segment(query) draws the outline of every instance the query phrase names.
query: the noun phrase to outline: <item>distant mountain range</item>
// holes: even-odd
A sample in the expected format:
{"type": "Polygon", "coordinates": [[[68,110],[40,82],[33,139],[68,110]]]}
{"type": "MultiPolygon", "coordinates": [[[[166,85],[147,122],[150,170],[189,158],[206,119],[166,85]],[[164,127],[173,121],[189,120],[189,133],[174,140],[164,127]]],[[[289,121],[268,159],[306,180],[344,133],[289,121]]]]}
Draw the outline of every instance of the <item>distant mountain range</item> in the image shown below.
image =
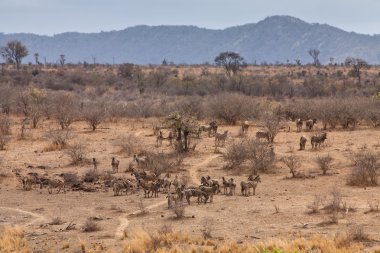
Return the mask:
{"type": "Polygon", "coordinates": [[[306,52],[310,49],[319,49],[321,63],[328,63],[331,56],[339,63],[349,56],[362,58],[371,63],[380,64],[380,35],[364,35],[346,31],[324,24],[311,24],[290,16],[271,16],[257,23],[232,27],[221,30],[204,29],[193,26],[147,26],[143,25],[128,28],[124,30],[95,33],[64,33],[51,36],[43,36],[32,34],[6,34],[0,33],[0,46],[5,45],[8,40],[19,40],[27,46],[30,54],[23,62],[34,62],[34,53],[39,52],[41,62],[46,57],[47,62],[58,62],[60,54],[64,54],[68,62],[76,63],[85,61],[92,63],[95,57],[97,63],[113,63],[158,64],[165,60],[179,64],[184,63],[188,64],[213,63],[216,56],[222,51],[234,51],[240,53],[248,63],[259,63],[292,62],[296,59],[300,59],[302,63],[310,63],[312,58],[306,52]]]}

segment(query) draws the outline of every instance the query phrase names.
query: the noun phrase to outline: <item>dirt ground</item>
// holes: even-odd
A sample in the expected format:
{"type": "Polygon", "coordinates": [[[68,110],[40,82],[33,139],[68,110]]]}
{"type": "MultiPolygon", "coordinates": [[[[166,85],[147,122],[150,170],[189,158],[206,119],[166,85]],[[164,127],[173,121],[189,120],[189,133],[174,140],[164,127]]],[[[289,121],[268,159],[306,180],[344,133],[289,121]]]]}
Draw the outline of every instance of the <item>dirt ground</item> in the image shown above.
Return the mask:
{"type": "MultiPolygon", "coordinates": [[[[145,198],[142,191],[124,196],[113,196],[112,188],[105,188],[95,192],[69,191],[65,194],[49,194],[47,189],[35,189],[24,191],[21,183],[14,174],[15,169],[20,169],[21,173],[36,172],[52,175],[64,172],[76,172],[81,175],[93,166],[71,166],[69,158],[63,151],[43,151],[50,145],[45,133],[51,128],[57,128],[56,123],[46,120],[38,128],[29,130],[25,140],[19,140],[17,136],[19,129],[20,118],[13,118],[12,139],[5,151],[0,151],[1,166],[0,189],[0,227],[19,225],[25,229],[27,240],[34,252],[74,252],[83,244],[89,248],[119,251],[123,245],[122,238],[135,228],[142,228],[152,233],[162,230],[164,225],[169,226],[174,230],[199,235],[208,227],[213,238],[229,238],[239,241],[259,242],[279,238],[290,239],[299,236],[307,237],[318,234],[332,237],[356,225],[361,225],[374,241],[367,247],[380,242],[380,213],[375,212],[367,213],[370,201],[380,200],[380,187],[370,187],[364,188],[348,186],[346,182],[351,169],[351,154],[364,146],[377,152],[380,151],[380,131],[361,125],[354,131],[340,129],[329,131],[326,144],[319,150],[312,150],[308,140],[305,151],[298,151],[299,139],[302,134],[310,136],[308,132],[296,133],[294,122],[289,122],[290,132],[287,127],[280,131],[275,140],[276,163],[269,173],[261,174],[261,182],[257,188],[255,196],[243,197],[238,186],[235,196],[215,195],[213,203],[198,205],[194,200],[185,210],[185,217],[177,220],[173,211],[168,209],[166,195],[161,193],[158,198],[145,198]],[[311,204],[316,194],[326,195],[325,204],[330,200],[332,190],[341,192],[347,207],[346,211],[339,214],[337,224],[330,223],[331,217],[324,212],[309,215],[307,206],[311,204]],[[302,158],[302,171],[311,177],[304,179],[289,179],[290,174],[279,158],[292,153],[302,158]],[[328,175],[322,176],[315,161],[316,156],[330,154],[333,158],[332,167],[328,175]],[[80,229],[88,217],[95,217],[102,230],[86,234],[80,229]],[[66,223],[59,225],[48,225],[57,216],[66,223]],[[73,230],[64,230],[70,224],[75,224],[73,230]],[[142,209],[146,210],[146,214],[139,214],[142,209]],[[35,167],[45,165],[45,170],[35,167]]],[[[73,137],[69,143],[80,142],[85,144],[88,158],[96,157],[99,161],[98,170],[111,171],[111,157],[116,156],[120,161],[120,170],[117,176],[133,177],[128,173],[124,172],[132,158],[121,154],[117,139],[131,133],[142,139],[147,147],[154,148],[156,138],[152,133],[152,123],[156,119],[124,120],[102,124],[99,130],[91,132],[83,122],[78,122],[73,125],[73,137]]],[[[195,151],[184,158],[184,170],[178,175],[188,177],[192,185],[200,185],[200,176],[208,176],[221,180],[222,176],[234,178],[238,184],[248,176],[249,170],[245,168],[226,171],[223,167],[223,148],[215,152],[213,139],[204,134],[195,151]]],[[[230,130],[226,145],[239,134],[239,126],[220,126],[219,131],[230,130]]],[[[258,122],[253,122],[248,135],[253,136],[256,131],[261,129],[258,122]]],[[[157,152],[171,152],[165,141],[162,147],[157,148],[157,152]]]]}

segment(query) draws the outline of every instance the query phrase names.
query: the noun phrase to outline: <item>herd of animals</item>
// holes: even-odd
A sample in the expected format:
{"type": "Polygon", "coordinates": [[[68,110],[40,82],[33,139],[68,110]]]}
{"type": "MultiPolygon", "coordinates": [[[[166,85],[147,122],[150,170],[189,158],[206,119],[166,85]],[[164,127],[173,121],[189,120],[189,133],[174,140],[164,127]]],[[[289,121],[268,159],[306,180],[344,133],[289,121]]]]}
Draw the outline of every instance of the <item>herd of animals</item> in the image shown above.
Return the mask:
{"type": "MultiPolygon", "coordinates": [[[[177,175],[172,181],[169,173],[162,175],[157,175],[146,169],[149,162],[149,156],[137,155],[135,154],[126,171],[131,172],[131,179],[113,177],[108,187],[112,187],[114,196],[126,194],[129,192],[135,192],[141,189],[144,193],[144,198],[158,197],[160,191],[165,194],[168,200],[168,207],[171,208],[177,203],[186,201],[189,205],[192,197],[196,197],[198,204],[201,203],[213,202],[213,196],[222,193],[226,195],[235,195],[236,183],[233,178],[225,179],[223,176],[221,181],[214,178],[202,176],[198,186],[190,186],[180,180],[177,175]]],[[[49,194],[53,194],[53,189],[57,189],[56,193],[66,193],[66,184],[62,173],[59,177],[51,178],[46,175],[42,176],[34,172],[32,172],[22,177],[18,172],[16,174],[22,183],[23,191],[31,190],[33,186],[48,189],[49,194]]],[[[224,145],[228,132],[218,133],[218,124],[214,121],[206,125],[199,126],[199,135],[203,132],[208,132],[208,137],[215,137],[215,145],[224,145]]],[[[241,195],[248,196],[251,194],[250,190],[252,187],[252,194],[255,195],[257,186],[261,181],[260,175],[255,176],[251,175],[245,180],[240,182],[241,195]]],[[[311,136],[311,143],[312,149],[319,147],[327,138],[327,133],[321,133],[311,136]]],[[[267,131],[257,131],[256,136],[258,141],[264,140],[270,141],[270,133],[267,131]]],[[[114,157],[112,157],[111,165],[113,174],[119,173],[119,166],[120,162],[114,157]]],[[[163,137],[162,131],[157,131],[157,142],[162,144],[162,140],[168,139],[171,145],[174,138],[170,133],[167,139],[163,137]]],[[[306,131],[311,131],[316,123],[315,119],[305,121],[306,131]]],[[[242,134],[246,134],[250,126],[249,121],[244,121],[241,125],[242,134]]],[[[303,134],[300,139],[300,150],[305,150],[305,146],[308,138],[303,134]]],[[[297,132],[302,132],[303,121],[300,119],[296,119],[297,132]]],[[[92,160],[94,171],[97,171],[98,162],[94,157],[92,160]]]]}

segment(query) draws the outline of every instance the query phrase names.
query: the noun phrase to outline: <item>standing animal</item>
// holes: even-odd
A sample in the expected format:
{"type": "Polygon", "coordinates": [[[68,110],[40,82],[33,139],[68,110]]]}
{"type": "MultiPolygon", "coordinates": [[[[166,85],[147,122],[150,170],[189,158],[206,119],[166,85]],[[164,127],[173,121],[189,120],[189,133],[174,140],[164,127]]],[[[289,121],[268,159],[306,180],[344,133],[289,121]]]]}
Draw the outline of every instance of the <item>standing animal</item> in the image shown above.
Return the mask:
{"type": "Polygon", "coordinates": [[[218,125],[216,121],[213,121],[209,123],[209,125],[211,128],[211,132],[213,135],[214,136],[216,135],[218,127],[218,125]]]}
{"type": "Polygon", "coordinates": [[[115,159],[115,157],[112,157],[112,161],[111,164],[113,172],[114,173],[118,173],[118,172],[119,162],[120,164],[119,160],[115,159]]]}
{"type": "Polygon", "coordinates": [[[301,132],[302,130],[303,123],[302,119],[298,118],[296,121],[297,132],[301,132]]]}
{"type": "Polygon", "coordinates": [[[223,176],[222,178],[223,182],[224,194],[227,195],[227,189],[229,189],[229,191],[228,195],[233,195],[235,194],[236,184],[234,183],[234,179],[232,178],[227,181],[223,176]]]}
{"type": "Polygon", "coordinates": [[[210,125],[201,125],[198,130],[198,132],[197,137],[200,138],[202,133],[203,132],[207,132],[209,137],[211,136],[212,128],[210,125]]]}
{"type": "Polygon", "coordinates": [[[117,179],[113,184],[113,188],[114,196],[122,195],[123,190],[125,189],[126,195],[128,194],[128,190],[129,190],[133,188],[133,184],[130,180],[126,179],[127,180],[121,179],[117,179]]]}
{"type": "Polygon", "coordinates": [[[305,150],[305,146],[307,141],[306,135],[305,137],[304,135],[300,137],[300,150],[305,150]]]}
{"type": "Polygon", "coordinates": [[[94,170],[97,170],[98,162],[96,159],[97,158],[92,158],[92,162],[94,170]]]}
{"type": "Polygon", "coordinates": [[[320,133],[322,134],[312,136],[311,139],[311,144],[313,149],[320,148],[320,145],[324,143],[324,142],[327,138],[327,133],[320,133]]]}
{"type": "Polygon", "coordinates": [[[222,134],[216,133],[215,136],[215,147],[221,146],[220,145],[220,143],[222,143],[222,147],[223,147],[227,138],[228,132],[228,130],[227,130],[222,134]]]}
{"type": "Polygon", "coordinates": [[[156,145],[157,147],[162,146],[162,141],[164,140],[163,133],[160,129],[157,135],[156,141],[156,145]]]}
{"type": "Polygon", "coordinates": [[[244,121],[241,126],[241,130],[243,135],[248,133],[248,131],[250,124],[249,126],[249,121],[244,121]]]}
{"type": "Polygon", "coordinates": [[[249,176],[248,181],[242,181],[241,184],[241,192],[243,196],[249,196],[250,194],[250,188],[254,189],[253,190],[253,195],[255,195],[255,191],[257,187],[258,183],[262,182],[261,181],[261,179],[259,175],[254,178],[252,177],[254,176],[249,176]]]}
{"type": "Polygon", "coordinates": [[[190,206],[190,198],[193,197],[197,197],[198,199],[198,203],[199,205],[202,201],[202,199],[204,199],[204,203],[206,203],[209,197],[207,193],[207,192],[200,190],[202,189],[192,188],[188,188],[183,191],[183,194],[186,199],[186,200],[190,206]]]}
{"type": "Polygon", "coordinates": [[[59,191],[63,190],[64,193],[66,193],[65,184],[64,180],[58,179],[49,179],[51,178],[47,179],[48,189],[49,194],[52,194],[53,190],[53,188],[58,188],[57,194],[61,192],[59,191]]]}
{"type": "MultiPolygon", "coordinates": [[[[216,185],[212,186],[200,186],[199,189],[207,194],[208,198],[210,199],[210,202],[213,202],[213,197],[217,192],[218,189],[216,185]]],[[[207,200],[204,202],[206,203],[207,200]]]]}
{"type": "Polygon", "coordinates": [[[267,131],[260,131],[256,132],[256,139],[260,141],[262,139],[266,139],[269,143],[270,139],[270,133],[267,131]]]}
{"type": "Polygon", "coordinates": [[[310,131],[313,130],[314,125],[318,122],[317,121],[316,119],[310,119],[306,121],[306,130],[310,131]]]}
{"type": "Polygon", "coordinates": [[[148,163],[148,157],[146,156],[139,156],[135,154],[133,158],[133,161],[136,162],[139,167],[139,168],[144,169],[147,167],[148,163]]]}
{"type": "Polygon", "coordinates": [[[201,185],[206,186],[211,186],[209,187],[215,186],[217,188],[217,192],[220,192],[220,186],[218,180],[213,179],[212,180],[210,176],[205,177],[203,176],[202,175],[201,181],[201,185]]]}

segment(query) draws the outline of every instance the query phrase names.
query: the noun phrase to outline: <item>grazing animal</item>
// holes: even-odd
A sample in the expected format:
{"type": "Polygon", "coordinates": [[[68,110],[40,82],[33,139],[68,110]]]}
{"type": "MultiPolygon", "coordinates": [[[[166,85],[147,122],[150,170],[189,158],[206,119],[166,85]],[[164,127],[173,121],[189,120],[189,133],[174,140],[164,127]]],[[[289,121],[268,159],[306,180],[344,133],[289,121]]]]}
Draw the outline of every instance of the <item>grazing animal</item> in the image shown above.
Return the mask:
{"type": "Polygon", "coordinates": [[[318,122],[317,121],[316,119],[310,119],[306,121],[306,130],[310,131],[313,130],[314,125],[318,122]]]}
{"type": "Polygon", "coordinates": [[[260,131],[256,132],[256,139],[260,141],[262,139],[266,139],[269,143],[270,139],[270,133],[266,131],[260,131]]]}
{"type": "Polygon", "coordinates": [[[33,185],[40,185],[40,189],[42,188],[42,184],[41,180],[38,175],[37,173],[28,173],[28,175],[22,178],[23,190],[27,191],[31,190],[33,185]]]}
{"type": "MultiPolygon", "coordinates": [[[[216,194],[218,189],[216,185],[212,186],[200,186],[199,189],[207,194],[208,198],[207,199],[209,198],[211,203],[212,201],[213,203],[213,198],[214,194],[216,194]]],[[[207,201],[206,199],[205,204],[207,201]]]]}
{"type": "Polygon", "coordinates": [[[312,136],[311,139],[311,144],[313,149],[320,148],[320,145],[324,143],[324,142],[327,138],[327,133],[323,133],[321,134],[312,136]]]}
{"type": "Polygon", "coordinates": [[[61,192],[59,191],[63,190],[64,194],[65,192],[66,194],[65,183],[63,180],[57,179],[47,179],[48,185],[48,190],[49,194],[52,194],[53,190],[53,188],[58,188],[57,194],[61,192]]]}
{"type": "Polygon", "coordinates": [[[221,146],[220,145],[220,143],[222,143],[222,147],[223,147],[227,138],[228,132],[228,130],[227,130],[222,134],[216,133],[215,136],[215,147],[221,146]]]}
{"type": "Polygon", "coordinates": [[[306,135],[305,137],[304,135],[300,137],[300,150],[305,150],[305,146],[307,141],[306,135]]]}
{"type": "Polygon", "coordinates": [[[114,196],[122,195],[123,190],[125,189],[126,195],[128,194],[128,190],[133,188],[133,184],[130,180],[118,179],[113,184],[113,188],[114,196]]]}
{"type": "Polygon", "coordinates": [[[298,118],[296,121],[297,132],[301,132],[302,130],[303,123],[302,119],[298,118]]]}
{"type": "Polygon", "coordinates": [[[113,172],[114,173],[118,173],[118,172],[119,162],[120,164],[119,160],[115,159],[115,157],[112,157],[112,161],[111,164],[113,172]]]}
{"type": "Polygon", "coordinates": [[[248,133],[249,126],[250,126],[248,121],[244,121],[241,126],[242,133],[243,135],[248,133]]]}
{"type": "Polygon", "coordinates": [[[186,200],[190,206],[190,198],[193,197],[197,197],[198,199],[198,203],[199,205],[204,197],[204,203],[206,203],[209,197],[207,193],[206,192],[201,190],[202,189],[192,188],[188,188],[184,190],[182,195],[186,198],[186,200]]]}
{"type": "Polygon", "coordinates": [[[251,175],[248,179],[248,181],[242,181],[241,184],[241,192],[243,196],[249,196],[250,194],[250,188],[254,189],[253,190],[253,195],[255,195],[255,191],[259,182],[261,182],[261,179],[259,175],[254,178],[251,175]]]}
{"type": "Polygon", "coordinates": [[[220,186],[218,180],[211,179],[211,177],[209,176],[206,177],[202,176],[201,181],[201,185],[205,186],[209,186],[211,187],[215,186],[217,188],[217,192],[220,192],[220,186]]]}

